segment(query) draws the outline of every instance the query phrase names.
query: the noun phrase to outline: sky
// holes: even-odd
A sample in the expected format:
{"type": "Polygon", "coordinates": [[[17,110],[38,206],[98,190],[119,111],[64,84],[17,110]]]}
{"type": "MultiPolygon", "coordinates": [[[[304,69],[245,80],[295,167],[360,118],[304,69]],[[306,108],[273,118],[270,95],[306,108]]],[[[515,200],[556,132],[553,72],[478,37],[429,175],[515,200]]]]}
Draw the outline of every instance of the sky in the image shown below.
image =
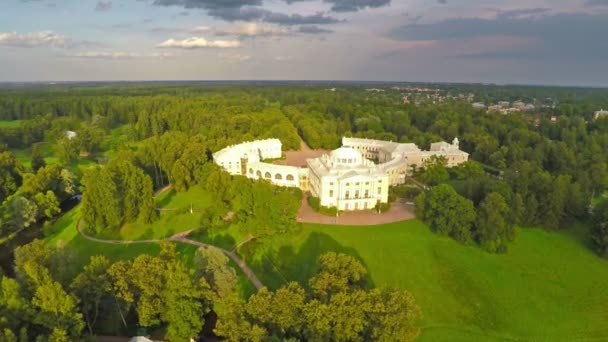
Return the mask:
{"type": "Polygon", "coordinates": [[[431,82],[479,82],[503,84],[531,84],[597,86],[608,86],[608,0],[231,0],[0,0],[0,82],[45,81],[232,80],[353,80],[431,82]]]}

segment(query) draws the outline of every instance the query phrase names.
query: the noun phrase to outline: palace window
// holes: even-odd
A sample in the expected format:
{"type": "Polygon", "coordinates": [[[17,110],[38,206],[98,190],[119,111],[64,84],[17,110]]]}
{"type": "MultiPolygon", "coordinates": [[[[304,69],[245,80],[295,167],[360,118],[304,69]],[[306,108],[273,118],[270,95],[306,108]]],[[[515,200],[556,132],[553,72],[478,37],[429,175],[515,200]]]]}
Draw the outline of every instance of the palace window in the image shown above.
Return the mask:
{"type": "Polygon", "coordinates": [[[359,190],[356,190],[355,194],[355,198],[358,199],[359,197],[359,190]]]}
{"type": "Polygon", "coordinates": [[[357,181],[356,186],[359,186],[361,184],[358,182],[357,181]]]}
{"type": "Polygon", "coordinates": [[[350,195],[348,190],[347,192],[346,190],[345,197],[347,199],[349,199],[349,195],[350,195]]]}
{"type": "Polygon", "coordinates": [[[333,197],[333,190],[330,190],[329,193],[329,197],[333,197]]]}
{"type": "Polygon", "coordinates": [[[350,182],[349,184],[347,181],[346,186],[350,186],[350,182]]]}
{"type": "Polygon", "coordinates": [[[369,198],[369,190],[365,190],[365,198],[369,198]]]}
{"type": "Polygon", "coordinates": [[[378,195],[380,195],[382,191],[382,188],[380,187],[378,187],[378,195]]]}

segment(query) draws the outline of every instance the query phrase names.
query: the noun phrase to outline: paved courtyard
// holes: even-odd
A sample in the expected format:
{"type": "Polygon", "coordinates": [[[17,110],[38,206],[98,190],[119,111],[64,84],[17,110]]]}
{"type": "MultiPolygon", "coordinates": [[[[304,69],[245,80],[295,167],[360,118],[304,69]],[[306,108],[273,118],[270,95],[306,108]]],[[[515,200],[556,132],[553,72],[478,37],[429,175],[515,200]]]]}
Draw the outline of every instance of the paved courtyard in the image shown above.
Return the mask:
{"type": "Polygon", "coordinates": [[[413,206],[399,202],[392,203],[390,208],[387,212],[379,214],[370,210],[349,212],[342,213],[339,217],[334,217],[321,214],[314,211],[308,204],[306,198],[302,201],[298,216],[298,222],[337,225],[354,225],[359,226],[376,225],[402,221],[415,218],[413,211],[413,206]]]}
{"type": "Polygon", "coordinates": [[[275,164],[283,165],[287,165],[301,167],[307,167],[306,159],[311,158],[316,158],[328,153],[331,151],[320,149],[314,150],[309,147],[304,141],[301,141],[300,150],[296,151],[285,151],[286,159],[280,160],[275,161],[275,164]]]}

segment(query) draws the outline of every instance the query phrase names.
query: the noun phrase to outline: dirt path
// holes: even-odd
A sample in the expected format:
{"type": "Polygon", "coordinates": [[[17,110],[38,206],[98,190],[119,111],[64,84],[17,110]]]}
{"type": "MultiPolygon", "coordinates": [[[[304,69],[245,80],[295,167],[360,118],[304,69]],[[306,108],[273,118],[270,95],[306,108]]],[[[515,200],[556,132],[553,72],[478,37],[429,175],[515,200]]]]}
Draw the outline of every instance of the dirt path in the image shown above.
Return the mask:
{"type": "Polygon", "coordinates": [[[235,251],[229,251],[219,247],[204,243],[188,239],[187,236],[191,231],[187,231],[176,234],[169,238],[165,239],[137,240],[108,240],[96,238],[89,235],[83,231],[84,221],[80,219],[77,225],[77,229],[80,235],[85,239],[99,243],[117,245],[143,244],[154,243],[159,243],[163,241],[170,241],[193,245],[195,246],[213,248],[221,251],[222,252],[235,262],[256,288],[258,291],[265,286],[263,284],[259,279],[251,268],[247,265],[245,261],[238,256],[235,251]]]}

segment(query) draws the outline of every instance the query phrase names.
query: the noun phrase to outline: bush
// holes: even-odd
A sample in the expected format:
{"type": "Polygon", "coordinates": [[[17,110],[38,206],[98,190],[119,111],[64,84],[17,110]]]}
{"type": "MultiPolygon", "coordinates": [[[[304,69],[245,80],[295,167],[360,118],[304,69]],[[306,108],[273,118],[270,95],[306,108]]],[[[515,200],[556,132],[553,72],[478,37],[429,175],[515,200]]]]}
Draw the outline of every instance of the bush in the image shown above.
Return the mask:
{"type": "Polygon", "coordinates": [[[389,210],[390,208],[390,203],[377,203],[374,209],[375,211],[379,211],[383,213],[389,210]]]}
{"type": "Polygon", "coordinates": [[[318,211],[319,213],[330,216],[336,216],[338,212],[338,210],[337,208],[333,206],[331,207],[327,207],[321,206],[318,211]]]}
{"type": "Polygon", "coordinates": [[[310,196],[309,198],[308,196],[308,203],[312,209],[318,212],[320,208],[320,200],[319,198],[310,196]]]}
{"type": "Polygon", "coordinates": [[[313,210],[324,215],[333,216],[337,215],[338,211],[339,210],[335,207],[325,207],[320,205],[320,199],[316,197],[308,197],[308,203],[313,210]]]}

